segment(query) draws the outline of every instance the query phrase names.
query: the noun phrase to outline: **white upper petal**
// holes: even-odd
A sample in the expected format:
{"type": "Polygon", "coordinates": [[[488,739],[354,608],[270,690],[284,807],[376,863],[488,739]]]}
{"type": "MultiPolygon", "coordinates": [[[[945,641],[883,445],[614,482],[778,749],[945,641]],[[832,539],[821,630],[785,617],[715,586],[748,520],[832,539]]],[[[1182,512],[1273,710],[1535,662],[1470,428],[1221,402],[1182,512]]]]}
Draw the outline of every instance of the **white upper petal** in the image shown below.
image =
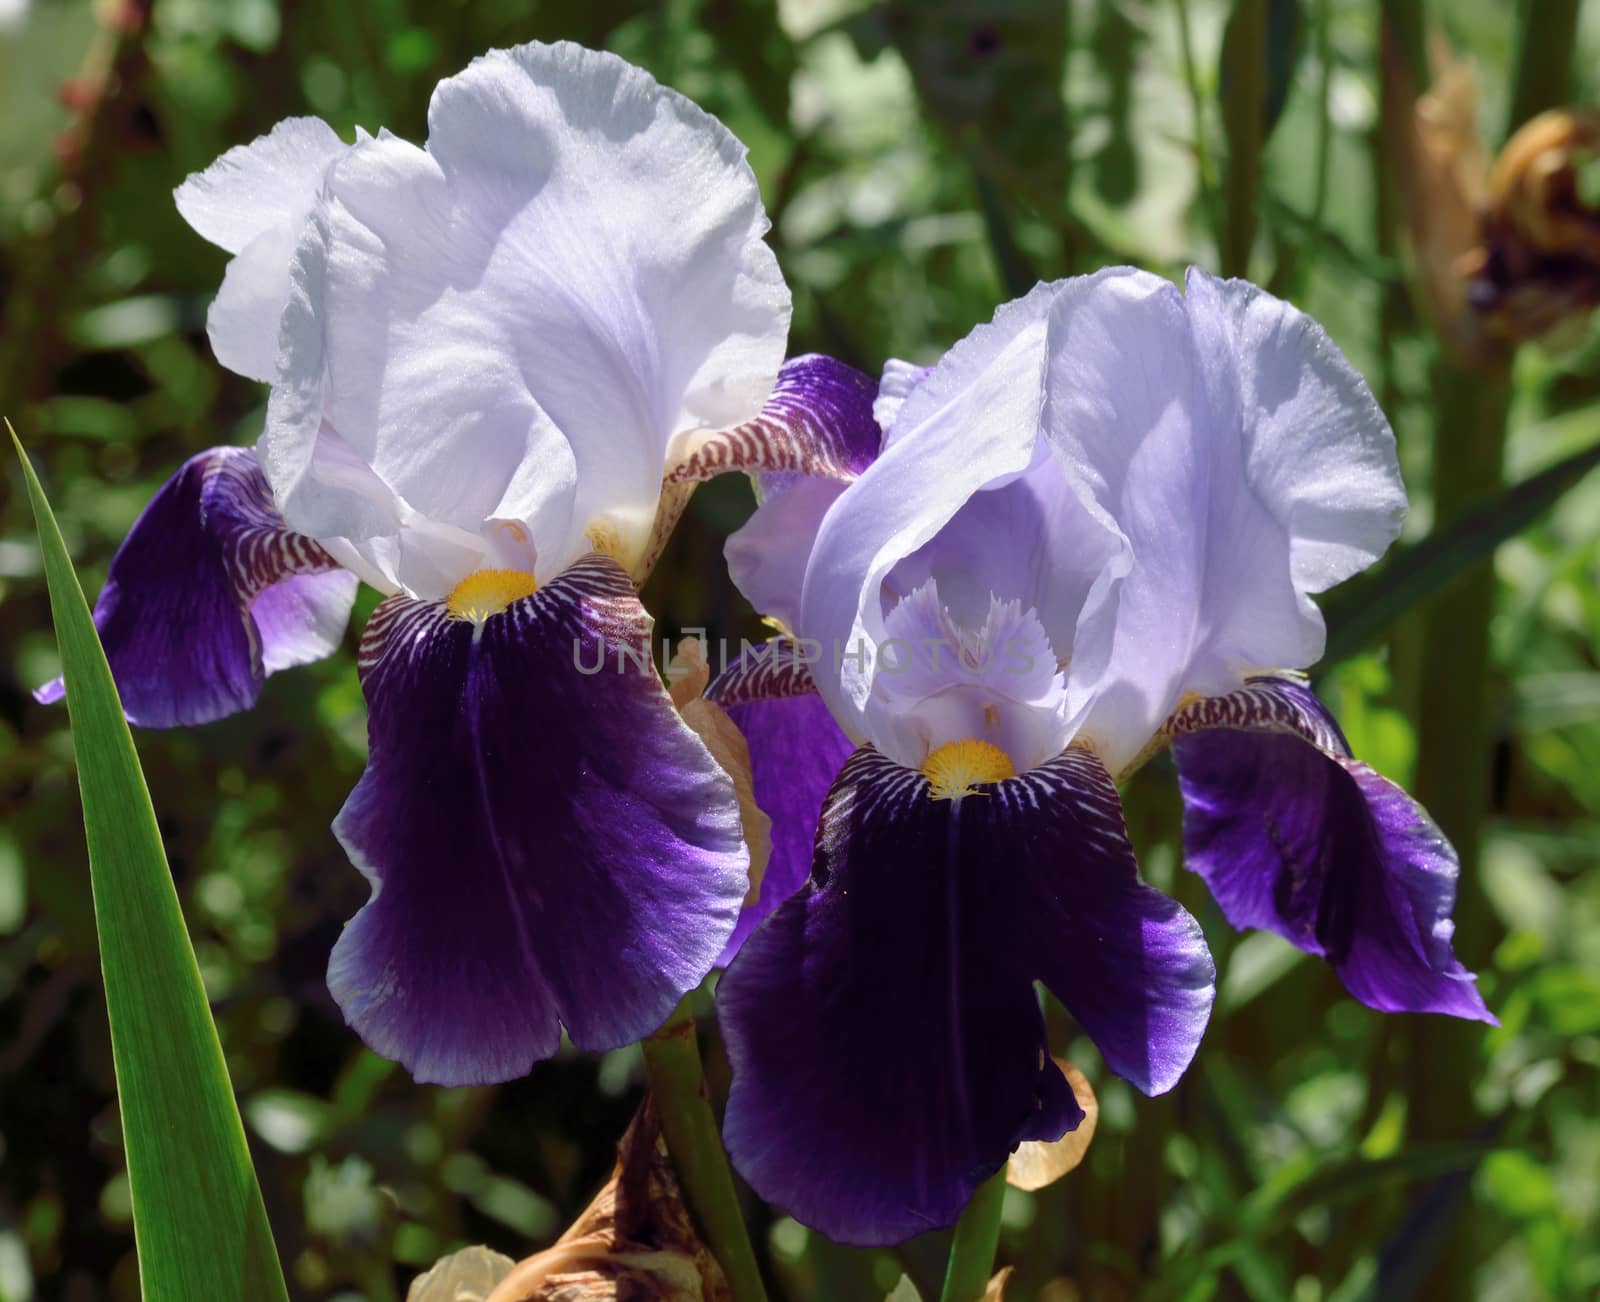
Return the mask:
{"type": "Polygon", "coordinates": [[[303,249],[296,281],[306,307],[293,338],[286,318],[282,387],[302,396],[273,404],[264,441],[266,469],[295,527],[356,538],[373,535],[362,504],[325,493],[312,464],[322,418],[392,492],[423,518],[475,535],[497,520],[527,526],[546,578],[588,548],[585,532],[598,527],[627,549],[644,546],[654,516],[668,439],[683,429],[738,423],[759,411],[775,380],[786,343],[790,298],[763,238],[767,222],[742,146],[717,121],[618,58],[563,44],[493,52],[435,90],[426,152],[391,137],[362,144],[329,173],[318,250],[303,249]]]}
{"type": "Polygon", "coordinates": [[[297,239],[317,199],[327,168],[349,148],[327,124],[314,117],[281,121],[268,135],[226,152],[206,170],[188,177],[174,195],[180,213],[201,236],[234,254],[208,315],[208,333],[218,360],[231,371],[268,383],[275,375],[280,320],[290,294],[290,271],[297,239]]]}
{"type": "Polygon", "coordinates": [[[236,255],[266,230],[288,228],[294,234],[315,200],[327,167],[349,147],[319,118],[305,117],[282,120],[267,134],[246,145],[232,147],[206,169],[189,177],[175,190],[174,199],[181,215],[202,237],[236,255]]]}
{"type": "Polygon", "coordinates": [[[770,493],[746,523],[726,539],[724,554],[734,584],[759,613],[777,620],[793,631],[799,626],[804,578],[818,530],[830,506],[846,490],[845,482],[821,477],[796,476],[777,491],[770,493]]]}

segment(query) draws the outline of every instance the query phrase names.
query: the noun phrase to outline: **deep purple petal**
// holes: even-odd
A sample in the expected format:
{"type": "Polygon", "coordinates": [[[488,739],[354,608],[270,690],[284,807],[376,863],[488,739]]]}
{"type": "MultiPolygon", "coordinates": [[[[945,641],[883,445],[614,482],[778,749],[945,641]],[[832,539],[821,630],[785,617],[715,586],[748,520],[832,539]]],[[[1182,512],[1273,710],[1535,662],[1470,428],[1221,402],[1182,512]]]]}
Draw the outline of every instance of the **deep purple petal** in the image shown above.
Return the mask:
{"type": "Polygon", "coordinates": [[[863,748],[846,765],[826,800],[811,880],[753,933],[718,986],[718,1006],[734,1075],[724,1131],[733,1163],[764,1198],[836,1240],[886,1244],[953,1222],[975,1189],[1023,1139],[1055,1139],[1082,1118],[1049,1055],[1033,982],[1045,979],[1101,1045],[1111,1065],[1144,1086],[1166,1087],[1187,1062],[1204,1026],[1212,995],[1212,966],[1197,926],[1176,904],[1139,883],[1111,782],[1094,758],[1078,751],[961,801],[934,801],[923,776],[863,748]]]}
{"type": "Polygon", "coordinates": [[[1187,864],[1204,878],[1232,924],[1270,930],[1330,962],[1355,998],[1382,1011],[1425,1011],[1493,1022],[1471,975],[1453,955],[1451,913],[1459,868],[1456,853],[1423,808],[1396,785],[1352,757],[1335,722],[1307,686],[1293,680],[1262,678],[1227,696],[1198,701],[1169,722],[1185,805],[1184,833],[1187,864]]]}
{"type": "MultiPolygon", "coordinates": [[[[205,723],[253,706],[267,673],[328,655],[341,639],[358,584],[317,542],[286,529],[252,450],[220,446],[191,457],[147,505],[113,558],[93,616],[130,723],[151,728],[205,723]]],[[[59,680],[35,693],[45,703],[62,696],[59,680]]]]}
{"type": "Polygon", "coordinates": [[[1109,1068],[1149,1095],[1163,1094],[1175,1085],[1195,1054],[1214,1001],[1215,968],[1199,925],[1177,902],[1140,881],[1115,784],[1098,757],[1077,747],[1013,780],[998,785],[984,806],[992,826],[973,841],[1017,878],[1010,942],[1030,958],[1031,974],[1045,983],[1095,1042],[1109,1068]]]}
{"type": "Polygon", "coordinates": [[[870,464],[879,450],[880,432],[872,411],[878,385],[868,376],[833,358],[813,353],[786,361],[771,396],[756,418],[732,428],[696,436],[665,477],[668,483],[708,479],[733,470],[762,475],[803,474],[843,480],[852,479],[870,464]]]}
{"type": "Polygon", "coordinates": [[[729,963],[754,927],[800,887],[810,874],[814,841],[825,796],[855,747],[833,719],[823,700],[815,693],[728,706],[726,712],[747,739],[756,803],[771,821],[771,851],[756,901],[745,907],[718,963],[729,963]]]}
{"type": "Polygon", "coordinates": [[[561,1023],[581,1049],[607,1049],[647,1035],[708,972],[729,936],[747,888],[747,860],[732,783],[675,710],[647,658],[649,621],[623,571],[604,556],[591,555],[533,594],[479,625],[450,619],[441,605],[391,597],[375,613],[363,637],[361,661],[371,748],[367,769],[335,822],[335,831],[374,892],[341,936],[330,961],[329,986],[349,1022],[375,1051],[404,1063],[419,1081],[460,1084],[511,1080],[557,1049],[561,1023]]]}
{"type": "Polygon", "coordinates": [[[771,853],[756,901],[746,906],[719,962],[727,965],[756,925],[799,888],[810,873],[814,840],[824,798],[854,748],[816,692],[805,650],[790,638],[782,637],[748,647],[707,687],[704,698],[722,707],[747,739],[757,804],[771,821],[771,853]]]}

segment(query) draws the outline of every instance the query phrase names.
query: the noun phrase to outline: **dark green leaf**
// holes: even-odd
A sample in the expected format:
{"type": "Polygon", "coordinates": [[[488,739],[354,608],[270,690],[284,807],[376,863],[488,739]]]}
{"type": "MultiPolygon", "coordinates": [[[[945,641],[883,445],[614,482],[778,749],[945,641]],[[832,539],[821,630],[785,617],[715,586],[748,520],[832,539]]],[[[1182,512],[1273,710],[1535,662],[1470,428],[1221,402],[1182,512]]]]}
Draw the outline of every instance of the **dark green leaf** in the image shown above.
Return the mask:
{"type": "Polygon", "coordinates": [[[1454,522],[1415,545],[1397,551],[1380,571],[1346,585],[1322,604],[1329,634],[1323,663],[1331,664],[1355,653],[1379,639],[1397,618],[1446,587],[1453,579],[1493,553],[1498,545],[1525,529],[1600,462],[1600,444],[1595,444],[1504,490],[1460,515],[1454,522]]]}
{"type": "Polygon", "coordinates": [[[38,529],[66,683],[122,1121],[143,1296],[161,1302],[216,1302],[220,1299],[286,1299],[285,1286],[226,1068],[142,773],[113,680],[53,513],[13,430],[38,529]]]}

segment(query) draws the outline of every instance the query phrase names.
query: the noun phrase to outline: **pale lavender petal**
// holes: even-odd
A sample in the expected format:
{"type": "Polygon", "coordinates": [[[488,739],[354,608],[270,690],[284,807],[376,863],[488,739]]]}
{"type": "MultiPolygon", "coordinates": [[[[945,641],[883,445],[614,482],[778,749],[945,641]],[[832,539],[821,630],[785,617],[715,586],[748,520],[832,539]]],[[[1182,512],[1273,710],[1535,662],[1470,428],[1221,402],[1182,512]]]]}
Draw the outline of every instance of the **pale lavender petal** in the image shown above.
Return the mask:
{"type": "Polygon", "coordinates": [[[1052,645],[1064,654],[1073,647],[1078,619],[1095,582],[1119,553],[1116,539],[1085,508],[1048,446],[1041,445],[1027,471],[974,493],[935,537],[896,565],[885,582],[885,599],[891,601],[931,580],[937,581],[941,597],[959,623],[974,628],[986,618],[992,599],[1015,600],[1036,613],[1052,645]]]}
{"type": "Polygon", "coordinates": [[[327,168],[350,148],[321,119],[289,118],[252,143],[230,149],[204,171],[190,176],[174,193],[183,218],[206,239],[235,255],[227,266],[221,288],[208,313],[208,334],[219,362],[238,373],[268,383],[275,378],[280,320],[290,295],[290,274],[297,240],[318,197],[327,168]]]}
{"type": "Polygon", "coordinates": [[[874,745],[893,759],[916,769],[934,749],[962,739],[980,739],[1004,750],[1019,772],[1061,753],[1071,736],[1065,713],[1065,692],[1055,653],[1034,610],[991,596],[983,622],[964,628],[945,607],[937,583],[931,579],[899,602],[885,618],[886,641],[877,648],[877,670],[864,716],[874,745]]]}
{"type": "Polygon", "coordinates": [[[933,371],[932,367],[918,366],[902,360],[891,358],[885,362],[880,376],[878,392],[873,405],[873,415],[880,428],[886,432],[892,429],[900,410],[913,389],[933,371]]]}
{"type": "Polygon", "coordinates": [[[1309,594],[1370,563],[1396,534],[1404,505],[1391,433],[1364,383],[1316,324],[1295,309],[1249,286],[1190,273],[1187,298],[1157,276],[1121,270],[1062,293],[1051,315],[1048,426],[1050,438],[1091,511],[1121,537],[1122,553],[1083,607],[1068,681],[1074,708],[1089,709],[1083,730],[1116,772],[1133,759],[1187,690],[1212,695],[1230,691],[1261,666],[1304,667],[1320,657],[1325,630],[1309,594]]]}
{"type": "Polygon", "coordinates": [[[192,175],[173,193],[179,211],[187,223],[207,240],[236,255],[267,230],[297,227],[313,204],[328,165],[349,148],[329,125],[314,116],[284,119],[267,134],[249,143],[229,149],[205,170],[192,175]]]}
{"type": "Polygon", "coordinates": [[[883,584],[895,565],[933,538],[977,491],[1025,471],[1033,463],[1038,442],[1047,318],[1055,287],[1042,285],[1025,299],[1001,308],[990,325],[981,326],[949,352],[933,373],[916,385],[901,407],[883,453],[847,490],[823,520],[807,571],[799,632],[840,653],[835,672],[818,673],[817,686],[847,731],[861,732],[874,667],[843,658],[844,650],[878,646],[885,640],[883,584]]]}
{"type": "Polygon", "coordinates": [[[624,571],[606,558],[592,555],[481,626],[448,618],[444,606],[394,596],[377,609],[363,637],[361,665],[372,747],[367,769],[335,823],[335,833],[373,886],[373,896],[345,929],[330,960],[329,986],[349,1022],[375,1051],[403,1063],[419,1081],[461,1085],[509,1080],[557,1049],[562,1024],[581,1049],[609,1049],[646,1036],[712,968],[731,932],[748,887],[747,860],[733,785],[674,708],[648,660],[649,622],[624,571]],[[619,652],[637,653],[646,647],[643,667],[619,652]]]}
{"type": "Polygon", "coordinates": [[[358,584],[356,575],[339,568],[325,573],[295,575],[263,590],[249,607],[260,635],[264,673],[268,675],[286,668],[315,662],[333,653],[343,641],[358,584]]]}
{"type": "Polygon", "coordinates": [[[723,549],[732,582],[758,612],[792,629],[799,625],[804,580],[814,541],[827,512],[846,488],[846,483],[829,477],[798,477],[765,500],[741,528],[729,536],[723,549]]]}

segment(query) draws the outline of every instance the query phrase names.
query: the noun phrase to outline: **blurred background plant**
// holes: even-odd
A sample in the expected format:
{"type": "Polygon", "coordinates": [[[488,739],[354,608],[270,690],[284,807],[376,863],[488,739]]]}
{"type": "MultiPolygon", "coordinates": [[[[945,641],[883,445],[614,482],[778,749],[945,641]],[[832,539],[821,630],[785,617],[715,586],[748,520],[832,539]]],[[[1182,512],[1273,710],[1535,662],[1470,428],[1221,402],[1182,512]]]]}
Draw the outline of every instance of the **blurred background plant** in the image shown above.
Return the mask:
{"type": "MultiPolygon", "coordinates": [[[[331,6],[286,0],[0,0],[0,403],[31,449],[88,592],[153,489],[191,452],[258,432],[265,394],[213,363],[203,322],[224,261],[177,218],[170,189],[221,152],[300,112],[422,139],[430,87],[488,47],[561,36],[622,53],[719,114],[750,147],[797,307],[792,351],[825,350],[874,372],[887,355],[927,361],[1032,282],[1126,260],[1174,275],[1189,261],[1254,278],[1317,316],[1371,382],[1395,425],[1414,503],[1405,539],[1428,543],[1329,605],[1333,653],[1321,683],[1362,757],[1421,790],[1468,860],[1459,941],[1503,1024],[1488,1034],[1381,1016],[1349,1001],[1331,973],[1268,935],[1238,939],[1180,869],[1171,775],[1145,771],[1127,793],[1146,872],[1201,916],[1223,972],[1218,1012],[1195,1067],[1174,1095],[1146,1102],[1101,1069],[1091,1046],[1051,1007],[1058,1048],[1093,1080],[1100,1128],[1084,1164],[1058,1185],[1006,1194],[1001,1251],[1010,1302],[1121,1299],[1593,1298],[1600,1289],[1600,481],[1600,339],[1589,320],[1600,258],[1594,118],[1545,119],[1502,156],[1509,134],[1542,110],[1596,101],[1600,6],[1568,0],[1377,4],[1360,0],[926,0],[669,0],[644,7],[605,0],[356,0],[331,6]]],[[[521,1257],[555,1239],[602,1185],[644,1086],[640,1054],[563,1055],[497,1091],[420,1088],[345,1031],[322,983],[328,949],[367,891],[327,829],[364,760],[364,712],[348,652],[269,683],[256,712],[199,730],[138,734],[141,754],[294,1297],[395,1299],[439,1255],[472,1241],[521,1257]]],[[[129,1208],[67,720],[28,694],[57,670],[47,601],[20,473],[0,474],[0,1300],[136,1297],[129,1208]]],[[[893,1254],[838,1248],[767,1208],[752,1207],[758,1252],[788,1297],[877,1302],[904,1275],[934,1297],[947,1239],[932,1235],[893,1254]]],[[[759,628],[721,571],[720,540],[751,509],[747,489],[730,479],[700,491],[646,594],[664,633],[702,624],[731,639],[759,628]]],[[[716,1092],[728,1070],[712,1040],[706,1065],[716,1092]]]]}

